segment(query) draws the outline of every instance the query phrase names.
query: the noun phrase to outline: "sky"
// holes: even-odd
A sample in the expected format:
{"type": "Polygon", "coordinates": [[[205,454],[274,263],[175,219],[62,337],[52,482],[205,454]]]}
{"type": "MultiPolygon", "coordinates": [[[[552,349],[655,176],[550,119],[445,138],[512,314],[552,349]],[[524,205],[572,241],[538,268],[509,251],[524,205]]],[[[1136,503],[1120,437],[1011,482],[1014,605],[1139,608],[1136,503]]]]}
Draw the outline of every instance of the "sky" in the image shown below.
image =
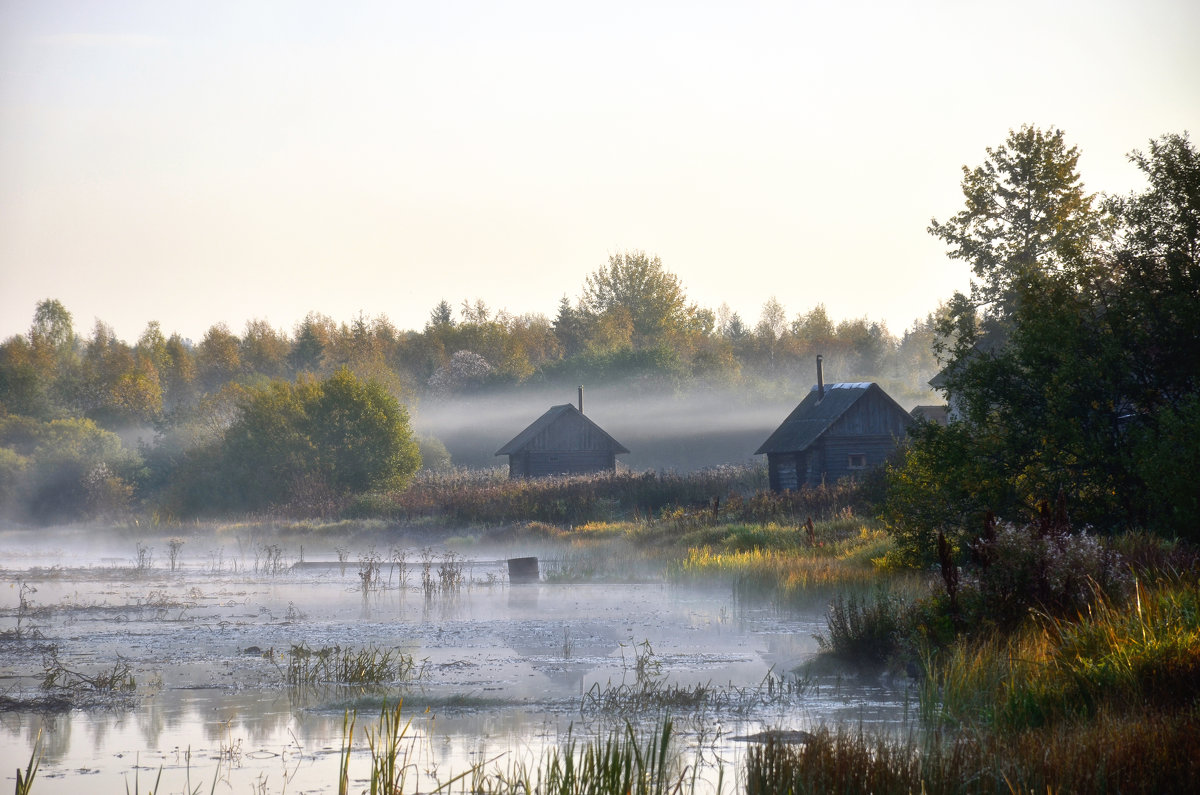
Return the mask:
{"type": "Polygon", "coordinates": [[[239,334],[250,319],[290,332],[311,311],[341,322],[384,315],[400,329],[421,329],[439,300],[554,317],[560,298],[578,299],[586,278],[617,252],[646,251],[679,276],[691,302],[715,310],[724,302],[751,324],[772,296],[793,316],[822,303],[833,318],[884,321],[898,334],[968,283],[969,269],[926,232],[931,217],[945,219],[962,207],[961,173],[1023,124],[1062,129],[1082,153],[1079,168],[1088,190],[1125,194],[1145,184],[1125,155],[1163,134],[1200,130],[1200,4],[1192,0],[989,0],[851,0],[844,2],[566,2],[408,2],[0,0],[0,339],[27,332],[37,301],[54,297],[66,306],[83,336],[100,320],[133,343],[150,321],[198,341],[217,322],[239,334]]]}

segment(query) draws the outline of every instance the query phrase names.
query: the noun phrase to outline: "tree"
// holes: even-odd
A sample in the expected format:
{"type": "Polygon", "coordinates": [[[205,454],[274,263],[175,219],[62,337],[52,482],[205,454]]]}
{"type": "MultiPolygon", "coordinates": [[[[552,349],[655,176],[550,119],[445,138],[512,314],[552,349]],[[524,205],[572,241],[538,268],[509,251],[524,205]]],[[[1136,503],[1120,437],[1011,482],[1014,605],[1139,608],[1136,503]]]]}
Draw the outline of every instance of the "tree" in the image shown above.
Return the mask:
{"type": "MultiPolygon", "coordinates": [[[[945,386],[964,414],[951,435],[915,434],[904,466],[891,471],[892,527],[903,538],[906,525],[924,512],[916,503],[928,497],[927,511],[945,515],[952,500],[938,501],[937,494],[974,495],[972,518],[957,517],[961,542],[979,530],[986,508],[1012,519],[1038,511],[1038,503],[1064,495],[1072,520],[1101,530],[1139,526],[1156,515],[1154,493],[1179,506],[1178,494],[1195,492],[1185,462],[1200,460],[1195,434],[1180,432],[1196,415],[1194,396],[1200,388],[1200,279],[1195,262],[1194,208],[1200,210],[1200,160],[1182,135],[1158,140],[1147,157],[1135,152],[1130,159],[1150,177],[1150,190],[1109,204],[1110,219],[1093,210],[1073,171],[1077,153],[1061,146],[1061,134],[1039,137],[1027,129],[1012,144],[1043,153],[1023,168],[1003,171],[1023,177],[1018,190],[1009,182],[994,180],[995,201],[976,192],[978,174],[997,174],[996,168],[971,171],[966,209],[954,224],[930,230],[944,239],[953,225],[961,245],[950,254],[972,255],[977,272],[992,280],[984,292],[1001,298],[988,312],[989,334],[966,345],[971,335],[938,341],[950,354],[945,386]],[[978,235],[959,234],[969,227],[959,222],[980,207],[1005,207],[1012,223],[971,227],[978,235]],[[937,443],[955,439],[959,453],[951,457],[937,443]],[[1177,464],[1161,466],[1164,455],[1177,464]]],[[[950,306],[951,321],[941,324],[940,334],[971,330],[973,302],[960,295],[950,306]]],[[[1158,526],[1195,533],[1195,511],[1159,510],[1158,526]]]]}
{"type": "Polygon", "coordinates": [[[431,312],[429,321],[426,326],[427,329],[431,328],[436,329],[450,327],[455,325],[453,317],[453,310],[449,303],[443,298],[434,308],[431,312]]]}
{"type": "Polygon", "coordinates": [[[10,501],[1,506],[10,517],[42,524],[83,519],[118,513],[126,507],[133,493],[132,484],[137,478],[141,463],[137,455],[123,447],[119,437],[98,427],[89,419],[61,419],[44,422],[28,417],[0,417],[0,494],[7,494],[10,501]]]}
{"type": "Polygon", "coordinates": [[[572,306],[565,294],[560,300],[558,312],[553,322],[553,332],[564,355],[569,358],[582,352],[585,347],[587,328],[587,320],[585,311],[572,306]]]}
{"type": "Polygon", "coordinates": [[[399,487],[420,467],[420,456],[410,428],[408,411],[376,382],[362,381],[344,367],[322,382],[307,377],[294,384],[278,381],[246,393],[233,420],[221,438],[215,456],[211,450],[199,450],[193,467],[180,473],[185,478],[197,476],[217,483],[196,488],[185,482],[176,484],[184,511],[200,513],[218,508],[252,510],[292,507],[316,494],[339,498],[369,490],[399,487]],[[206,500],[221,499],[219,505],[198,503],[196,496],[206,500]]]}
{"type": "Polygon", "coordinates": [[[71,347],[76,342],[71,314],[60,301],[47,299],[37,303],[30,333],[30,342],[36,346],[45,345],[52,349],[60,351],[71,347]]]}
{"type": "Polygon", "coordinates": [[[1011,311],[1017,286],[1035,276],[1069,274],[1090,263],[1105,226],[1103,214],[1093,208],[1094,196],[1086,193],[1077,169],[1079,153],[1076,147],[1067,147],[1062,130],[1046,131],[1027,125],[1009,133],[1006,142],[995,149],[988,147],[985,163],[973,169],[963,166],[962,190],[966,206],[944,223],[932,219],[928,231],[949,245],[948,256],[966,261],[982,283],[972,285],[973,307],[981,307],[999,318],[1011,311]]]}
{"type": "Polygon", "coordinates": [[[241,373],[240,343],[237,337],[231,333],[226,324],[220,323],[210,327],[197,347],[196,358],[197,379],[203,392],[213,392],[218,390],[225,384],[235,379],[241,373]]]}
{"type": "Polygon", "coordinates": [[[636,251],[610,255],[609,262],[587,277],[582,302],[591,313],[602,316],[614,312],[627,312],[632,329],[632,341],[636,348],[653,346],[664,336],[688,328],[689,314],[685,293],[678,277],[666,270],[657,256],[650,257],[644,252],[636,251]]]}

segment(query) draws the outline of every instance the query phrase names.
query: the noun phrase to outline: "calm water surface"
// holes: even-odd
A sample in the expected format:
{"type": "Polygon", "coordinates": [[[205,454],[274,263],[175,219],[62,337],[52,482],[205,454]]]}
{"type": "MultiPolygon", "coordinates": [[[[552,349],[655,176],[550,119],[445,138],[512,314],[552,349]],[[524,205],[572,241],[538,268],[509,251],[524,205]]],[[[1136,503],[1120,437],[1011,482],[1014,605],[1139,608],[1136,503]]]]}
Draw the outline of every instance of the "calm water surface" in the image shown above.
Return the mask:
{"type": "MultiPolygon", "coordinates": [[[[159,548],[149,561],[71,552],[69,547],[48,552],[6,549],[0,579],[0,694],[18,702],[46,695],[38,686],[51,651],[65,668],[93,675],[124,659],[131,667],[139,690],[133,705],[46,712],[19,707],[0,712],[0,767],[9,788],[40,733],[43,755],[34,793],[148,791],[161,774],[161,792],[216,791],[290,793],[335,793],[346,709],[359,710],[350,771],[362,789],[370,764],[363,730],[374,726],[383,700],[403,699],[411,787],[427,790],[478,763],[504,768],[523,760],[533,764],[546,747],[607,733],[629,721],[652,727],[655,717],[626,707],[614,713],[598,709],[590,694],[637,682],[636,659],[641,654],[664,685],[708,686],[722,696],[703,710],[674,710],[676,738],[688,761],[702,760],[712,781],[723,764],[728,789],[747,744],[734,738],[769,729],[804,729],[837,723],[891,731],[905,726],[915,700],[904,682],[852,675],[820,677],[782,697],[762,686],[769,673],[792,682],[792,671],[818,650],[813,634],[825,629],[821,599],[802,615],[734,601],[727,587],[702,589],[661,584],[508,584],[504,564],[496,558],[462,561],[466,585],[453,594],[424,594],[420,549],[405,550],[406,572],[381,560],[382,587],[363,592],[358,558],[301,567],[220,549],[182,558],[173,572],[159,548]],[[418,660],[420,676],[382,691],[323,686],[298,691],[284,684],[285,652],[295,646],[398,649],[418,660]]],[[[430,574],[436,579],[442,553],[433,551],[430,574]]]]}

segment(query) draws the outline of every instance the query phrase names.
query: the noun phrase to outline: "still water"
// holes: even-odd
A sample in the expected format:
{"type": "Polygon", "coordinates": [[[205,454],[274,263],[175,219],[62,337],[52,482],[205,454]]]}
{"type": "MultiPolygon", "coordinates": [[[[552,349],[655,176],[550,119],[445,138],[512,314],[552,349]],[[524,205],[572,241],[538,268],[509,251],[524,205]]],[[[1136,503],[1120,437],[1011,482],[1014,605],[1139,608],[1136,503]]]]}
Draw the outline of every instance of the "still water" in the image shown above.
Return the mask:
{"type": "Polygon", "coordinates": [[[889,732],[906,726],[915,701],[907,683],[884,677],[834,674],[800,680],[792,672],[818,651],[813,635],[825,629],[823,600],[800,613],[735,602],[727,585],[705,589],[661,583],[509,583],[503,559],[423,549],[393,550],[386,560],[372,553],[331,555],[296,566],[265,546],[253,555],[217,549],[177,558],[173,571],[161,550],[137,559],[67,551],[6,550],[0,580],[0,769],[6,790],[40,738],[43,753],[34,793],[180,792],[216,792],[335,793],[348,710],[358,710],[350,763],[353,792],[365,788],[370,765],[364,730],[375,727],[382,704],[403,700],[403,714],[412,721],[405,739],[409,788],[427,791],[472,767],[507,769],[522,762],[534,765],[544,749],[612,732],[629,722],[651,731],[659,713],[630,700],[605,699],[618,688],[636,692],[647,680],[659,687],[703,688],[712,698],[672,711],[678,748],[713,781],[722,769],[727,791],[736,777],[747,734],[839,724],[889,732]],[[410,654],[417,668],[405,681],[384,688],[288,687],[285,675],[289,649],[302,644],[310,648],[377,649],[410,654]],[[93,677],[127,664],[137,695],[116,704],[49,709],[41,682],[50,666],[93,677]],[[457,587],[444,591],[437,586],[448,560],[460,576],[457,587]],[[374,557],[375,579],[364,590],[363,573],[374,557]]]}

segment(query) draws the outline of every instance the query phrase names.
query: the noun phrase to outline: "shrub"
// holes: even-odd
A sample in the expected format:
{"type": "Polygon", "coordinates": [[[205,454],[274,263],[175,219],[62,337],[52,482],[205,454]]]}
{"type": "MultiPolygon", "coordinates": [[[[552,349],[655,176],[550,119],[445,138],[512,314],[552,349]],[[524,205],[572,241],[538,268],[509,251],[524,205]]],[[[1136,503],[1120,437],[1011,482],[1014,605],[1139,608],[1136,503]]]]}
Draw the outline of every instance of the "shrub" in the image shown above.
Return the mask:
{"type": "Polygon", "coordinates": [[[816,638],[822,650],[843,659],[869,665],[881,665],[900,650],[902,629],[907,625],[905,606],[897,597],[878,587],[871,598],[861,594],[839,595],[830,603],[827,612],[827,633],[818,634],[816,638]]]}

